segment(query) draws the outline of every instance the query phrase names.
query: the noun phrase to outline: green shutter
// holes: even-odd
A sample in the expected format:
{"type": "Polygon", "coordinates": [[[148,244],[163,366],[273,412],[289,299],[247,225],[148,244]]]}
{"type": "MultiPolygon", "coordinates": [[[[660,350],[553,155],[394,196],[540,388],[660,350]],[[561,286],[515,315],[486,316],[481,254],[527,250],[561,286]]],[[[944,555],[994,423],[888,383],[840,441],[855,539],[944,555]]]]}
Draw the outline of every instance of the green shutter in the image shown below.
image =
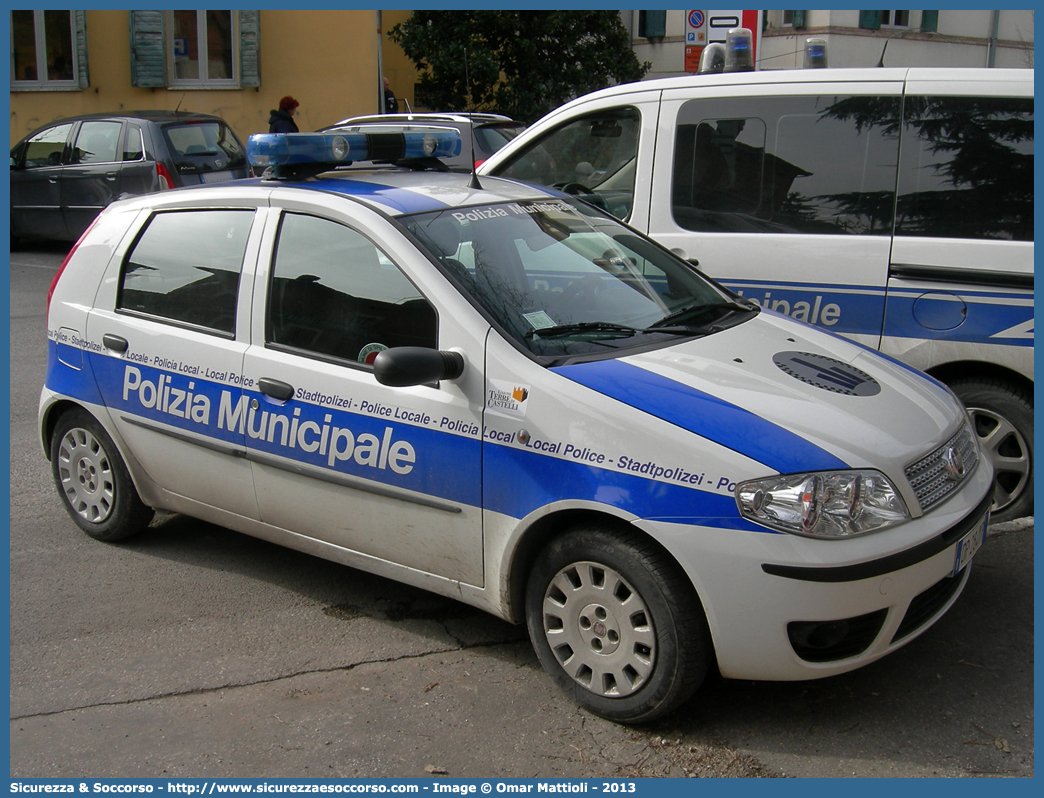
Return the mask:
{"type": "Polygon", "coordinates": [[[240,58],[240,87],[257,87],[261,86],[260,73],[260,12],[256,10],[244,10],[239,12],[240,58]]]}
{"type": "Polygon", "coordinates": [[[165,40],[165,11],[129,11],[131,85],[137,87],[163,87],[167,85],[165,40]]]}
{"type": "Polygon", "coordinates": [[[922,14],[920,29],[921,32],[938,32],[938,26],[939,10],[930,11],[926,10],[921,12],[922,14]]]}
{"type": "Polygon", "coordinates": [[[805,28],[805,10],[792,10],[792,26],[795,28],[805,28]]]}
{"type": "Polygon", "coordinates": [[[86,24],[86,12],[82,10],[73,11],[73,24],[77,64],[78,82],[80,89],[87,89],[90,84],[89,79],[86,24]]]}
{"type": "Polygon", "coordinates": [[[639,37],[650,38],[664,38],[666,34],[666,11],[639,11],[639,28],[638,33],[639,37]]]}
{"type": "Polygon", "coordinates": [[[869,29],[876,30],[881,28],[881,11],[861,11],[859,13],[859,27],[865,29],[869,29]]]}

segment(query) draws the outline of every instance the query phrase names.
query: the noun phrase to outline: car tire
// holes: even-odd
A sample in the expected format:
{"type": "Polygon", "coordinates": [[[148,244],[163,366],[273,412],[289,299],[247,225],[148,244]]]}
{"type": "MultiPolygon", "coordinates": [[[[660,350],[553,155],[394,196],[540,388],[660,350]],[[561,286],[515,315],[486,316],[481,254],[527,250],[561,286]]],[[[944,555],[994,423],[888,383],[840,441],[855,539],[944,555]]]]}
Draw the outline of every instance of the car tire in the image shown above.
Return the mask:
{"type": "Polygon", "coordinates": [[[993,523],[1033,515],[1033,400],[1014,385],[1001,380],[980,378],[956,380],[950,383],[951,388],[969,411],[979,440],[992,459],[995,470],[995,494],[992,515],[993,523]]]}
{"type": "Polygon", "coordinates": [[[713,660],[713,647],[703,608],[691,583],[679,566],[649,541],[635,533],[594,525],[571,530],[551,541],[538,556],[527,580],[526,613],[529,634],[540,662],[560,688],[579,705],[598,716],[621,723],[643,723],[661,717],[688,699],[701,684],[713,660]]]}
{"type": "Polygon", "coordinates": [[[153,519],[154,510],[141,501],[118,449],[100,424],[86,411],[78,409],[64,413],[57,422],[51,440],[51,465],[55,485],[69,515],[82,530],[95,539],[112,542],[126,539],[143,531],[153,519]]]}

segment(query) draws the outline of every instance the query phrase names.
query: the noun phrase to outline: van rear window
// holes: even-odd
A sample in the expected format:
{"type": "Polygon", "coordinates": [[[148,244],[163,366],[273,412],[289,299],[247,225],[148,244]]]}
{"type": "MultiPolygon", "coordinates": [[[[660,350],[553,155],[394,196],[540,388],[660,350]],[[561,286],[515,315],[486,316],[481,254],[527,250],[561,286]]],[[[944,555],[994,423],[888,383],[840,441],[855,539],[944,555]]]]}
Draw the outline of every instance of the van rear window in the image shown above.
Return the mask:
{"type": "Polygon", "coordinates": [[[1026,98],[924,97],[907,97],[904,113],[903,144],[896,218],[896,235],[952,238],[1032,241],[1034,178],[1033,149],[1033,99],[1026,98]]]}

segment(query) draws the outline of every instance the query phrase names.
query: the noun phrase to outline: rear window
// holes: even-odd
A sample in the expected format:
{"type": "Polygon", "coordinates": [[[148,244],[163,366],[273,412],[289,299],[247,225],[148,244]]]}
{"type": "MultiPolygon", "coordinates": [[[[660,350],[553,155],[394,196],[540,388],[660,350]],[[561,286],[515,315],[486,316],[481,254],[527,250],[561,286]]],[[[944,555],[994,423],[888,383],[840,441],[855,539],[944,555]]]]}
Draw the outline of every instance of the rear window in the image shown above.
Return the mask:
{"type": "Polygon", "coordinates": [[[903,141],[896,220],[896,235],[971,239],[1033,241],[1034,204],[1034,137],[1033,100],[1029,98],[975,97],[923,97],[907,97],[903,121],[903,141]]]}
{"type": "Polygon", "coordinates": [[[163,133],[174,159],[185,163],[190,171],[194,171],[199,161],[216,158],[227,161],[221,168],[235,168],[245,165],[245,153],[241,143],[230,128],[222,122],[210,121],[206,122],[189,122],[164,126],[163,133]]]}
{"type": "Polygon", "coordinates": [[[159,213],[151,219],[126,260],[121,277],[117,306],[120,310],[129,311],[227,334],[234,333],[239,280],[247,240],[254,214],[253,210],[193,210],[159,213]]]}
{"type": "Polygon", "coordinates": [[[493,125],[475,127],[474,135],[479,147],[485,152],[492,154],[501,148],[525,129],[523,125],[511,123],[501,123],[493,125]]]}

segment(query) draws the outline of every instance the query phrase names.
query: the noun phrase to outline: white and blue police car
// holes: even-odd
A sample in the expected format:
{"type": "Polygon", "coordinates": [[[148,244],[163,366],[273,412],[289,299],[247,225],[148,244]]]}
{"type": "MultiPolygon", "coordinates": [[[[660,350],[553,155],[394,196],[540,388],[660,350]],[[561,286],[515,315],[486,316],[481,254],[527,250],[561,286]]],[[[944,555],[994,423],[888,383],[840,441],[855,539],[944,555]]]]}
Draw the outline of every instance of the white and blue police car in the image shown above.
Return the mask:
{"type": "Polygon", "coordinates": [[[744,300],[606,213],[560,192],[498,178],[438,171],[438,158],[459,151],[459,140],[444,132],[412,129],[401,133],[256,135],[247,148],[261,178],[156,194],[114,203],[98,217],[57,273],[48,298],[49,365],[39,413],[41,438],[62,502],[79,528],[97,539],[114,542],[145,530],[156,509],[181,513],[461,600],[528,628],[539,658],[559,686],[590,712],[621,722],[651,721],[689,699],[712,667],[731,679],[799,680],[841,673],[872,662],[920,635],[958,599],[988,523],[993,473],[960,403],[944,385],[859,345],[744,300]],[[343,167],[364,160],[395,162],[394,168],[343,167]]]}

